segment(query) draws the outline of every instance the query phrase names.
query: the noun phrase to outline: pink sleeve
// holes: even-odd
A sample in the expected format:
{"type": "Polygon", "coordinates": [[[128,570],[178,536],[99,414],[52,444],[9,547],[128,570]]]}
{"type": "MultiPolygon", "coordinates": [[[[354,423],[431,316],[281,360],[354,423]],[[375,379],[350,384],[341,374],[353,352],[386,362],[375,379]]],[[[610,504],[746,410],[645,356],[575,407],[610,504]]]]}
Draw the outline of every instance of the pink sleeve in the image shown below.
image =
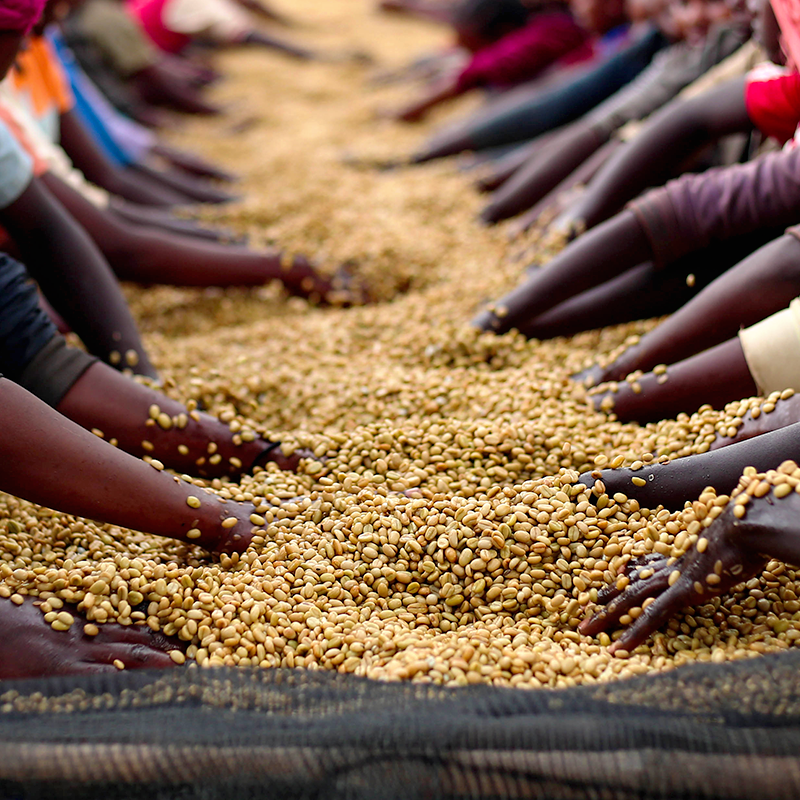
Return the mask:
{"type": "Polygon", "coordinates": [[[566,12],[537,14],[524,28],[511,33],[492,45],[476,53],[459,77],[458,88],[462,91],[481,85],[492,85],[505,86],[528,80],[557,59],[585,43],[587,35],[566,12]]]}

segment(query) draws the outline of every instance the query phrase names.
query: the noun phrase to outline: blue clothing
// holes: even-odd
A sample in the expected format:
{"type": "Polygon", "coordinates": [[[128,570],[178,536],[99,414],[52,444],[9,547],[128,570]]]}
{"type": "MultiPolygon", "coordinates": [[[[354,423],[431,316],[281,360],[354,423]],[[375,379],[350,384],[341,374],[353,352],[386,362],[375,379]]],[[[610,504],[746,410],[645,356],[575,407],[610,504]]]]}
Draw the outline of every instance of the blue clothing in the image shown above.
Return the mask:
{"type": "Polygon", "coordinates": [[[480,150],[529,140],[575,120],[618,91],[639,75],[648,65],[655,54],[669,43],[656,28],[650,28],[640,38],[595,68],[566,83],[522,99],[517,105],[504,108],[488,119],[483,115],[479,122],[464,125],[473,150],[480,150]]]}
{"type": "MultiPolygon", "coordinates": [[[[75,98],[75,111],[97,144],[111,161],[118,166],[127,166],[138,161],[142,153],[133,152],[115,135],[108,122],[112,115],[122,116],[103,96],[82,69],[59,33],[55,30],[48,30],[48,36],[70,81],[70,86],[75,98]]],[[[134,126],[132,121],[125,120],[134,126]]]]}

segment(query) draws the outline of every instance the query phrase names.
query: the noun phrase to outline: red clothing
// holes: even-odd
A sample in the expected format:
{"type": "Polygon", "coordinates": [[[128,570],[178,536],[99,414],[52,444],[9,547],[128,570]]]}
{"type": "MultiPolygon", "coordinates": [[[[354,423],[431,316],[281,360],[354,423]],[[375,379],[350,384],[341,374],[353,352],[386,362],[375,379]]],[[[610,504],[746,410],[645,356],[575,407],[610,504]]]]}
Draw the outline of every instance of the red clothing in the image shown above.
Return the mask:
{"type": "Polygon", "coordinates": [[[462,91],[478,86],[508,86],[531,79],[555,61],[579,48],[585,49],[587,58],[592,51],[585,48],[589,36],[566,12],[536,14],[525,27],[511,33],[475,54],[459,76],[458,88],[462,91]]]}
{"type": "Polygon", "coordinates": [[[168,0],[128,0],[127,4],[130,11],[156,46],[167,53],[178,53],[186,47],[191,41],[191,36],[170,30],[163,25],[162,16],[163,10],[168,0]]]}
{"type": "Polygon", "coordinates": [[[765,135],[776,139],[782,144],[793,138],[800,123],[800,73],[771,70],[767,72],[757,68],[748,75],[745,90],[745,101],[748,116],[755,126],[765,135]]]}

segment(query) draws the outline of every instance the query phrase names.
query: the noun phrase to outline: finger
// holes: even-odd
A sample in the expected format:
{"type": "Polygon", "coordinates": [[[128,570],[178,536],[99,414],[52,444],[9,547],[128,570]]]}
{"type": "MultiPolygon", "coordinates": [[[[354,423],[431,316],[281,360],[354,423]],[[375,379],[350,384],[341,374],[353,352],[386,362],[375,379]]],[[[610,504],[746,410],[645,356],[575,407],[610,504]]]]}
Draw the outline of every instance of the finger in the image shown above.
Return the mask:
{"type": "Polygon", "coordinates": [[[678,611],[691,603],[693,593],[689,585],[679,583],[670,588],[646,607],[637,619],[609,649],[612,653],[622,649],[631,651],[644,641],[678,611]]]}
{"type": "Polygon", "coordinates": [[[96,649],[91,655],[91,663],[99,665],[113,665],[117,661],[122,663],[127,669],[142,669],[146,668],[161,669],[177,666],[171,657],[162,651],[143,645],[124,645],[118,644],[96,649]]]}
{"type": "Polygon", "coordinates": [[[153,632],[147,626],[124,626],[111,623],[109,624],[98,625],[99,632],[96,636],[91,637],[93,641],[107,645],[123,644],[152,646],[156,641],[153,632]]]}
{"type": "MultiPolygon", "coordinates": [[[[621,617],[628,613],[631,609],[639,607],[649,598],[659,594],[668,588],[669,574],[663,570],[649,578],[638,583],[630,586],[618,597],[613,600],[589,619],[581,623],[578,630],[585,635],[594,635],[600,632],[618,624],[621,617]]],[[[644,610],[640,616],[644,615],[647,609],[644,610]]]]}
{"type": "Polygon", "coordinates": [[[621,572],[616,581],[603,587],[598,593],[597,602],[604,605],[617,597],[624,591],[628,590],[641,581],[650,579],[652,576],[665,570],[667,565],[667,558],[659,554],[651,554],[629,562],[621,572]]]}

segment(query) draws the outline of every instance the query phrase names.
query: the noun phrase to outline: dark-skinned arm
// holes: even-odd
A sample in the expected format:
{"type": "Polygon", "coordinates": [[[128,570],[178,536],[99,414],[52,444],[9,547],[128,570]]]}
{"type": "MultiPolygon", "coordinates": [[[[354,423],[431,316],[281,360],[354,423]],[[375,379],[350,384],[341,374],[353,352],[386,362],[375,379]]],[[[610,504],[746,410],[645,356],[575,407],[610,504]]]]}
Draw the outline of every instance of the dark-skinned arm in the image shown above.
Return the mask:
{"type": "Polygon", "coordinates": [[[142,175],[119,167],[110,162],[91,137],[74,111],[69,111],[61,115],[61,136],[60,143],[78,170],[82,172],[88,180],[114,194],[131,201],[149,205],[163,206],[188,204],[190,198],[172,189],[154,182],[142,175]]]}
{"type": "Polygon", "coordinates": [[[705,487],[713,486],[719,495],[728,494],[734,490],[745,467],[752,466],[761,472],[776,468],[789,456],[796,453],[800,439],[800,422],[738,443],[704,453],[676,459],[664,464],[652,464],[635,471],[628,469],[609,469],[580,475],[579,481],[590,488],[594,486],[595,475],[599,475],[609,496],[620,491],[644,506],[652,508],[662,505],[669,509],[681,509],[686,501],[697,499],[705,487]],[[632,483],[633,476],[645,480],[645,486],[638,486],[632,483]]]}
{"type": "Polygon", "coordinates": [[[556,214],[563,210],[569,203],[569,198],[581,185],[586,185],[612,156],[622,144],[618,139],[612,138],[585,160],[559,184],[535,203],[532,207],[510,226],[509,236],[513,238],[529,230],[546,211],[556,214]]]}
{"type": "Polygon", "coordinates": [[[704,146],[731,133],[751,131],[752,124],[747,115],[745,104],[744,78],[736,78],[714,90],[688,101],[675,101],[656,114],[634,140],[618,151],[590,183],[585,194],[555,223],[555,227],[566,230],[573,230],[582,226],[593,227],[618,211],[623,205],[648,187],[666,182],[678,166],[704,146]]]}
{"type": "Polygon", "coordinates": [[[646,373],[632,382],[622,381],[613,385],[615,390],[606,390],[607,384],[601,384],[591,396],[596,406],[613,412],[621,421],[636,421],[642,423],[675,418],[680,412],[691,413],[706,403],[718,409],[732,401],[757,395],[759,390],[751,374],[739,338],[733,338],[721,344],[670,366],[662,374],[646,373]]]}
{"type": "Polygon", "coordinates": [[[533,323],[537,317],[567,299],[613,278],[652,257],[650,245],[642,227],[632,211],[625,211],[573,242],[544,268],[528,276],[525,282],[478,315],[471,324],[484,330],[502,333],[515,328],[524,334],[528,323],[533,323]]]}
{"type": "Polygon", "coordinates": [[[318,56],[312,51],[299,45],[285,41],[261,31],[252,30],[248,33],[241,43],[244,44],[269,48],[302,60],[313,60],[318,56]]]}
{"type": "Polygon", "coordinates": [[[307,456],[306,452],[285,456],[280,447],[257,436],[243,438],[231,431],[229,426],[213,416],[197,411],[190,412],[184,405],[155,390],[133,381],[100,362],[95,362],[77,380],[58,404],[57,411],[87,430],[99,430],[107,441],[114,440],[120,449],[137,457],[150,456],[175,471],[210,478],[226,476],[235,478],[270,460],[282,469],[295,470],[301,458],[307,456]]]}
{"type": "Polygon", "coordinates": [[[136,326],[114,274],[103,256],[87,234],[39,179],[34,178],[19,198],[0,212],[0,219],[18,246],[28,268],[53,306],[80,337],[90,352],[121,369],[127,367],[138,373],[157,378],[157,373],[143,346],[136,326]]]}
{"type": "Polygon", "coordinates": [[[168,190],[178,192],[193,202],[218,204],[230,202],[236,198],[234,196],[188,174],[171,170],[156,169],[146,164],[137,164],[131,166],[128,171],[142,176],[155,185],[166,187],[168,190]]]}
{"type": "MultiPolygon", "coordinates": [[[[610,648],[611,653],[620,650],[631,651],[657,630],[671,617],[688,606],[706,603],[710,598],[727,592],[758,574],[771,558],[800,566],[800,495],[795,491],[800,473],[795,463],[781,463],[778,475],[771,475],[772,482],[756,476],[743,480],[737,488],[746,486],[748,494],[754,485],[766,484],[766,495],[749,497],[745,504],[730,502],[722,514],[703,530],[697,543],[675,561],[664,555],[654,554],[627,564],[622,570],[628,582],[611,584],[599,593],[598,602],[601,607],[593,617],[582,622],[578,630],[585,635],[593,635],[619,625],[625,615],[632,621],[610,648]],[[769,486],[776,478],[787,480],[788,492],[769,486]]],[[[797,439],[789,446],[788,453],[797,452],[797,439]]]]}
{"type": "Polygon", "coordinates": [[[291,26],[292,22],[287,17],[270,6],[258,0],[237,0],[241,5],[253,13],[265,19],[287,26],[291,26]]]}
{"type": "Polygon", "coordinates": [[[396,119],[408,122],[415,122],[424,118],[432,109],[441,104],[460,95],[462,91],[459,85],[458,74],[450,74],[438,80],[420,97],[416,99],[393,115],[396,119]]]}
{"type": "Polygon", "coordinates": [[[251,504],[223,503],[203,490],[163,472],[117,449],[64,417],[11,381],[0,379],[0,404],[4,432],[0,448],[0,485],[5,491],[36,503],[72,514],[199,545],[209,550],[244,551],[251,540],[253,527],[250,516],[255,510],[251,504]],[[222,522],[231,517],[237,522],[230,527],[223,527],[222,522]],[[199,505],[190,499],[194,496],[200,501],[199,505]]]}
{"type": "Polygon", "coordinates": [[[170,68],[172,62],[162,61],[148,65],[130,78],[144,102],[155,105],[163,105],[185,113],[208,115],[220,114],[220,109],[206,102],[189,82],[174,73],[170,68]]]}
{"type": "Polygon", "coordinates": [[[540,154],[536,155],[495,193],[480,215],[484,222],[493,223],[518,214],[530,208],[566,179],[587,159],[606,142],[607,138],[598,129],[579,121],[571,125],[551,141],[540,154]]]}
{"type": "Polygon", "coordinates": [[[451,24],[453,17],[453,13],[456,3],[450,2],[425,2],[425,0],[382,0],[378,4],[378,8],[383,11],[403,13],[430,21],[446,24],[451,24]]]}
{"type": "Polygon", "coordinates": [[[668,319],[623,353],[599,374],[599,381],[618,381],[637,370],[647,371],[660,364],[670,364],[682,360],[735,336],[739,329],[753,324],[786,307],[800,292],[800,242],[795,236],[787,234],[764,246],[719,277],[668,319]]]}
{"type": "Polygon", "coordinates": [[[242,246],[223,244],[130,224],[106,210],[98,208],[54,175],[46,173],[43,179],[52,192],[67,208],[104,254],[119,279],[147,283],[163,283],[181,286],[260,286],[275,280],[281,281],[291,293],[306,297],[318,297],[319,301],[332,300],[338,278],[322,275],[303,256],[296,256],[284,266],[284,258],[280,251],[256,252],[242,246]]]}

